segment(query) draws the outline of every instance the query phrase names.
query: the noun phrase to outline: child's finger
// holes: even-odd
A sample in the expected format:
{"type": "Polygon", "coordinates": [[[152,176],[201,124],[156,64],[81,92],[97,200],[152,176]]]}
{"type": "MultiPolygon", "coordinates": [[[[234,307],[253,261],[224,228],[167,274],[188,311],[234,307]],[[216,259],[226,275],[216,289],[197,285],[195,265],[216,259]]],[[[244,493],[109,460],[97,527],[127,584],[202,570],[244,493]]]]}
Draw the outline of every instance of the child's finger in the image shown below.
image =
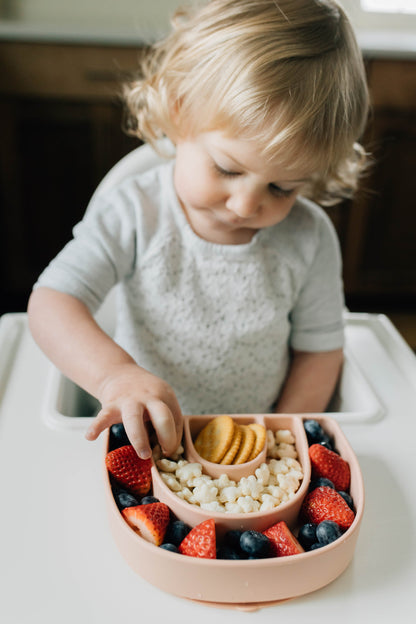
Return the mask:
{"type": "Polygon", "coordinates": [[[144,421],[144,406],[139,403],[129,401],[124,403],[122,407],[122,417],[126,433],[132,445],[141,459],[147,459],[151,457],[151,450],[148,438],[147,430],[144,421]]]}
{"type": "Polygon", "coordinates": [[[176,450],[178,446],[177,439],[178,435],[177,428],[177,422],[169,407],[164,402],[157,400],[153,400],[148,402],[146,406],[149,416],[157,435],[163,453],[168,455],[176,450]]]}
{"type": "Polygon", "coordinates": [[[100,434],[104,430],[114,424],[121,422],[121,415],[119,409],[115,407],[109,406],[100,410],[89,427],[85,434],[86,439],[92,441],[96,439],[100,434]]]}

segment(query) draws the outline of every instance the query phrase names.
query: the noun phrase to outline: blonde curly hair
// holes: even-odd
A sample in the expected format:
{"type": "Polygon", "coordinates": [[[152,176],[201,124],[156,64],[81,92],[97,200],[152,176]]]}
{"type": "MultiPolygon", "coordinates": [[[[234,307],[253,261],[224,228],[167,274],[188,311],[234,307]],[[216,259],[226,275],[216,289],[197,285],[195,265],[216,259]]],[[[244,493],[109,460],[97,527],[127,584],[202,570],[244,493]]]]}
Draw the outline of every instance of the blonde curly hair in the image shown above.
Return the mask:
{"type": "Polygon", "coordinates": [[[351,25],[343,10],[332,0],[211,0],[206,3],[178,10],[174,16],[172,32],[162,41],[150,47],[141,64],[139,78],[125,86],[124,94],[128,113],[129,132],[157,147],[157,140],[166,134],[174,143],[176,138],[219,129],[231,137],[256,140],[263,153],[271,158],[281,158],[286,167],[310,168],[312,181],[302,193],[325,205],[329,205],[353,194],[366,161],[365,152],[358,142],[366,124],[369,104],[364,65],[351,25]]]}

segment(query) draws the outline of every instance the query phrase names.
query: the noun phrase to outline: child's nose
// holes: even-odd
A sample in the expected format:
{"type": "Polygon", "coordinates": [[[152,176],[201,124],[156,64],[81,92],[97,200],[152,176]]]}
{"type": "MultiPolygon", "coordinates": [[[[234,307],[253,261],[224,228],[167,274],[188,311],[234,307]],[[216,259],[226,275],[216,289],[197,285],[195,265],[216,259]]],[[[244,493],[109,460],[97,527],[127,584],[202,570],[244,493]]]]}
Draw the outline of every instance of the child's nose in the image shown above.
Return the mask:
{"type": "Polygon", "coordinates": [[[233,212],[238,216],[245,218],[248,218],[254,215],[260,211],[262,203],[262,194],[256,190],[245,189],[232,194],[228,199],[226,204],[227,208],[233,212]]]}

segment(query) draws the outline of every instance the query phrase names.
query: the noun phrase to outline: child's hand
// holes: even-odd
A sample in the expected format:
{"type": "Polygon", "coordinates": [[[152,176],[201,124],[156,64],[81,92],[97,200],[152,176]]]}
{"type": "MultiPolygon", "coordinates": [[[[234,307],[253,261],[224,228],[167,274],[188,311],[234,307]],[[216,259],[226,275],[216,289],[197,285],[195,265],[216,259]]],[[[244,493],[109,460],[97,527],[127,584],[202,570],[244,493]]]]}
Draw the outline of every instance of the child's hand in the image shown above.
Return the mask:
{"type": "Polygon", "coordinates": [[[123,422],[129,439],[139,456],[144,459],[151,457],[151,450],[146,429],[145,422],[150,420],[154,428],[163,452],[167,454],[173,453],[181,443],[183,420],[181,410],[173,390],[165,381],[132,363],[127,363],[117,367],[114,373],[102,382],[98,398],[103,406],[86,433],[87,440],[95,440],[104,429],[116,423],[123,422]]]}

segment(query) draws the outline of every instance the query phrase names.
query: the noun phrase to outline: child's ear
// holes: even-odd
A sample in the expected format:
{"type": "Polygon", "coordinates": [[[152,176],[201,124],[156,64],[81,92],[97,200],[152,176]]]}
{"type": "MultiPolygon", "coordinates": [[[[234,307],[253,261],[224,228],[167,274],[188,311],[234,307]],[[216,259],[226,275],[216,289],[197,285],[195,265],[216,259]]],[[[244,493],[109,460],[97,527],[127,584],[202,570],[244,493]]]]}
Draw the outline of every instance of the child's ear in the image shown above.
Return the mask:
{"type": "Polygon", "coordinates": [[[174,99],[172,99],[169,105],[170,127],[167,133],[168,138],[174,143],[180,138],[182,134],[181,129],[182,125],[181,114],[181,101],[178,97],[174,99]]]}

